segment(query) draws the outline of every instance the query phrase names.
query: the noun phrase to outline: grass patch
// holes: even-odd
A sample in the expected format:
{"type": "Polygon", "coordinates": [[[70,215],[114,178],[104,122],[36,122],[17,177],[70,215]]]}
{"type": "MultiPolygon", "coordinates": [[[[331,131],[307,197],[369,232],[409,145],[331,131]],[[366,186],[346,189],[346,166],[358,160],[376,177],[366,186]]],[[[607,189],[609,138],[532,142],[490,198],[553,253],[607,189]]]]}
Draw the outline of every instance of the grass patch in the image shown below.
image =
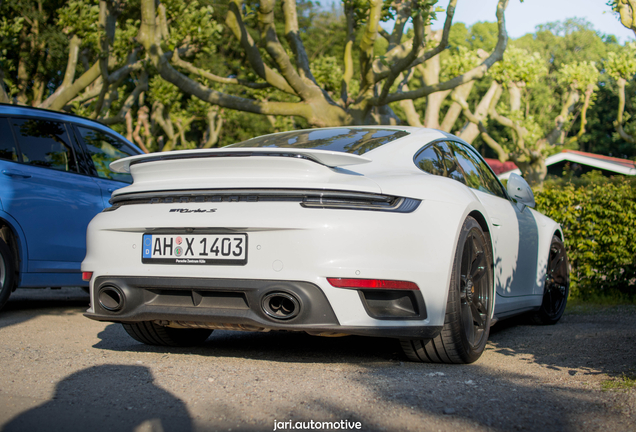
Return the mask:
{"type": "Polygon", "coordinates": [[[636,305],[636,296],[630,296],[619,291],[615,290],[601,294],[589,294],[584,296],[580,295],[571,295],[568,299],[567,306],[577,307],[589,305],[602,306],[636,305]]]}
{"type": "Polygon", "coordinates": [[[635,373],[630,375],[624,375],[620,377],[607,380],[603,381],[601,387],[603,391],[616,390],[625,390],[636,387],[636,377],[635,373]]]}

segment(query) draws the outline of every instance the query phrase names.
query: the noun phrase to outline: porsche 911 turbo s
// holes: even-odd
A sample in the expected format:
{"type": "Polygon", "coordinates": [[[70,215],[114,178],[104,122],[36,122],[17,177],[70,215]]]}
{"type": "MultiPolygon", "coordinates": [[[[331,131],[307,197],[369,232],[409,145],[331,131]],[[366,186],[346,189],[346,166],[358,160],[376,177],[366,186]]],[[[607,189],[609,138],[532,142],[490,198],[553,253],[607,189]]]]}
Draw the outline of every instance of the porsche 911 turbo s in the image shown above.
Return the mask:
{"type": "Polygon", "coordinates": [[[132,174],[133,184],[112,193],[112,206],[92,219],[87,232],[87,254],[81,268],[90,283],[91,305],[85,316],[95,320],[121,323],[131,337],[146,344],[180,346],[203,343],[214,329],[303,331],[315,336],[359,335],[398,338],[407,357],[418,362],[470,363],[478,359],[485,347],[492,322],[528,311],[537,323],[556,324],[565,309],[569,287],[569,268],[560,224],[533,210],[534,198],[529,185],[519,176],[511,176],[505,189],[476,150],[453,135],[436,130],[408,127],[371,126],[301,130],[262,136],[219,149],[179,151],[130,157],[111,163],[112,171],[132,174]]]}

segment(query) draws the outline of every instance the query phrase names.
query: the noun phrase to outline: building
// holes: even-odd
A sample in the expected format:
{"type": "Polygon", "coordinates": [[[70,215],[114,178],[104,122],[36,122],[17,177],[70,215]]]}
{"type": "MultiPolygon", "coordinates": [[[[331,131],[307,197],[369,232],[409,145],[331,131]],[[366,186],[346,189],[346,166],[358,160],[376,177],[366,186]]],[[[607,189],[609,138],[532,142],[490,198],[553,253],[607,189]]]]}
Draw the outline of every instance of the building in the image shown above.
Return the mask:
{"type": "MultiPolygon", "coordinates": [[[[561,152],[551,156],[546,159],[546,165],[548,170],[548,174],[561,177],[566,165],[578,175],[584,174],[593,170],[599,171],[606,176],[611,176],[619,174],[632,176],[636,176],[636,162],[630,160],[601,155],[586,152],[571,150],[562,150],[561,152]]],[[[522,174],[516,165],[512,162],[508,162],[502,163],[496,159],[485,159],[497,176],[501,179],[507,179],[511,173],[522,174]]]]}

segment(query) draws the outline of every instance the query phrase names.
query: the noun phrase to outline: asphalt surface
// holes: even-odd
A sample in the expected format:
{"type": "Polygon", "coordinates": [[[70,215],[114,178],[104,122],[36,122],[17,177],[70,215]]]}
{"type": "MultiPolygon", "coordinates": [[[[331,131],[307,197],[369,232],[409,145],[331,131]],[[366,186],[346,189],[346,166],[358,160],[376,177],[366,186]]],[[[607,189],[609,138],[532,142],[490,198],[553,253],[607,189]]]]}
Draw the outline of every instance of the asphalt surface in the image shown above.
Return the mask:
{"type": "Polygon", "coordinates": [[[177,349],[145,346],[131,339],[118,324],[94,322],[82,316],[89,296],[79,289],[16,291],[0,314],[0,431],[242,431],[305,430],[422,431],[636,431],[636,387],[604,390],[608,383],[616,383],[636,373],[636,306],[570,309],[556,326],[532,326],[522,319],[502,321],[493,327],[487,351],[476,364],[459,366],[408,363],[395,340],[357,337],[321,338],[299,333],[259,333],[215,331],[202,347],[177,349]]]}

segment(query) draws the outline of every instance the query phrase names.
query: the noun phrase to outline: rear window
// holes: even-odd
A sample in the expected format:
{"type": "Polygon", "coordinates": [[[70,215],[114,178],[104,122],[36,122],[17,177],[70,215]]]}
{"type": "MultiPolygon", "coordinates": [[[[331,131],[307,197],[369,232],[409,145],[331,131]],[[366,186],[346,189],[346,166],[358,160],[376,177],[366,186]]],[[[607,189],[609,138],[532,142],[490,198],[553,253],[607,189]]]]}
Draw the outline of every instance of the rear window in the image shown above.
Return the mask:
{"type": "Polygon", "coordinates": [[[390,142],[408,135],[408,132],[397,130],[377,128],[334,128],[327,129],[292,131],[273,135],[262,136],[228,146],[229,147],[244,147],[316,149],[350,153],[360,155],[390,142]]]}

